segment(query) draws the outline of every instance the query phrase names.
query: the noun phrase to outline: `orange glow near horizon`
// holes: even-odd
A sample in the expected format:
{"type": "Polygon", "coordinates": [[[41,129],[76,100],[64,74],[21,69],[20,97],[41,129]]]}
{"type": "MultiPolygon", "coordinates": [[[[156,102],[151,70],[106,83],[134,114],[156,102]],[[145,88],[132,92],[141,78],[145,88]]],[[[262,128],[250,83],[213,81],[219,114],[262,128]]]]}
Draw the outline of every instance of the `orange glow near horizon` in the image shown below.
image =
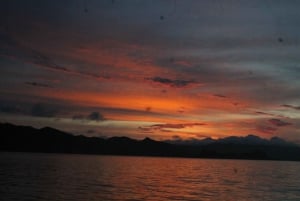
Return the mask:
{"type": "MultiPolygon", "coordinates": [[[[179,135],[183,138],[200,138],[204,136],[217,138],[220,137],[225,137],[229,135],[246,135],[252,133],[259,133],[264,136],[268,136],[264,132],[257,131],[256,127],[254,126],[255,122],[248,122],[255,116],[248,112],[243,115],[233,106],[230,100],[223,101],[209,94],[203,95],[201,101],[192,96],[189,98],[176,97],[176,95],[172,94],[173,97],[164,97],[160,96],[156,97],[152,95],[132,95],[108,93],[85,92],[59,91],[50,91],[39,92],[39,95],[49,98],[67,101],[72,105],[81,105],[87,107],[92,107],[117,108],[132,111],[139,111],[141,114],[131,114],[126,112],[102,113],[106,118],[117,123],[124,121],[129,121],[135,124],[135,128],[130,129],[132,134],[144,133],[150,135],[161,136],[160,139],[170,138],[175,135],[179,135]],[[150,126],[143,126],[146,122],[152,122],[153,125],[162,124],[160,125],[169,124],[176,126],[167,128],[154,129],[150,126]],[[204,125],[187,126],[191,123],[203,123],[204,125]],[[184,125],[177,128],[176,125],[184,125]]],[[[100,128],[104,127],[102,122],[95,124],[100,128]]],[[[244,103],[245,106],[250,103],[244,103]]]]}

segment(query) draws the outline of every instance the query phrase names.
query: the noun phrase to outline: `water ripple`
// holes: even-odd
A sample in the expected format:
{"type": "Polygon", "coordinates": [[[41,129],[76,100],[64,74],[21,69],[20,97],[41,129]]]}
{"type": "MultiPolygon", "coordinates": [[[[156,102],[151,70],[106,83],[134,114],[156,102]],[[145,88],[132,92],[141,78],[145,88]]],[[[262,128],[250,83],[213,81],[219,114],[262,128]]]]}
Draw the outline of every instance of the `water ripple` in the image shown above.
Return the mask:
{"type": "Polygon", "coordinates": [[[127,200],[135,201],[144,200],[148,201],[167,200],[199,200],[203,201],[220,200],[227,201],[235,200],[250,201],[254,200],[279,201],[284,200],[289,201],[300,200],[300,163],[294,162],[262,161],[224,160],[215,160],[168,158],[99,156],[48,154],[9,153],[0,153],[0,200],[30,200],[34,201],[45,200],[70,200],[74,201],[85,200],[93,201],[100,200],[119,201],[127,200]]]}

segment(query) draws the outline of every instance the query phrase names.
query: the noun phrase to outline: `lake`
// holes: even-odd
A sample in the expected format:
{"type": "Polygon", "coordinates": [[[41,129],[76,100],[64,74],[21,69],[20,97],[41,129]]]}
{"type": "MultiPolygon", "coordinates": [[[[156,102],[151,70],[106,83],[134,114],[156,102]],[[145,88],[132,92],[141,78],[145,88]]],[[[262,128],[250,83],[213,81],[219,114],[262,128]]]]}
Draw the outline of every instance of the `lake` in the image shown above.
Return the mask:
{"type": "Polygon", "coordinates": [[[202,201],[219,200],[225,201],[229,200],[248,201],[277,201],[300,200],[300,162],[239,160],[196,159],[178,158],[143,157],[105,156],[93,155],[46,154],[30,153],[14,153],[0,152],[0,200],[6,201],[29,200],[33,201],[48,200],[58,201],[62,200],[83,201],[139,200],[153,201],[164,200],[198,200],[202,201]]]}

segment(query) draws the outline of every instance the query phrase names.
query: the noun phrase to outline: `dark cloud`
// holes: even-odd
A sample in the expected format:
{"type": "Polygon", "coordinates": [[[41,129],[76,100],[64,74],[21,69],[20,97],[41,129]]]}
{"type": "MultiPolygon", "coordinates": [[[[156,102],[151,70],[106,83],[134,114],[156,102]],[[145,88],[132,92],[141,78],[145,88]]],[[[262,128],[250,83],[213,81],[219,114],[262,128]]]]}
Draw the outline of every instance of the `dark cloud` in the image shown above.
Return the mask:
{"type": "Polygon", "coordinates": [[[296,110],[300,110],[300,106],[296,106],[285,104],[280,106],[283,106],[281,107],[291,108],[296,110]]]}
{"type": "Polygon", "coordinates": [[[52,117],[56,116],[59,112],[59,109],[57,107],[50,105],[42,103],[38,103],[34,105],[33,106],[31,110],[31,114],[32,116],[43,117],[52,117]]]}
{"type": "Polygon", "coordinates": [[[22,111],[19,107],[11,105],[1,105],[0,107],[0,111],[4,113],[14,114],[21,113],[22,111]]]}
{"type": "Polygon", "coordinates": [[[97,112],[91,112],[90,114],[86,116],[81,114],[77,114],[72,117],[73,120],[79,120],[86,121],[84,120],[93,121],[104,121],[105,119],[103,115],[101,113],[97,112]]]}
{"type": "Polygon", "coordinates": [[[153,130],[149,127],[138,127],[138,129],[144,133],[153,133],[153,130]]]}
{"type": "Polygon", "coordinates": [[[32,57],[33,61],[32,62],[37,65],[53,70],[75,75],[82,76],[90,78],[99,79],[110,79],[110,77],[106,75],[100,75],[95,73],[80,71],[65,67],[57,64],[54,60],[38,51],[32,51],[32,57]]]}
{"type": "Polygon", "coordinates": [[[32,55],[33,63],[45,67],[55,70],[56,70],[69,73],[72,71],[68,69],[55,63],[51,58],[39,52],[32,50],[32,55]]]}
{"type": "Polygon", "coordinates": [[[205,123],[187,123],[183,124],[155,124],[145,128],[151,128],[149,129],[155,130],[170,129],[170,128],[177,129],[182,129],[188,127],[200,126],[204,126],[208,124],[205,123]]]}
{"type": "MultiPolygon", "coordinates": [[[[7,32],[4,34],[0,34],[0,55],[12,59],[19,60],[24,62],[33,64],[36,66],[52,70],[83,77],[88,78],[97,79],[95,80],[102,79],[110,79],[110,76],[106,75],[102,75],[95,73],[77,70],[70,68],[64,66],[57,63],[54,59],[42,52],[27,46],[26,46],[19,40],[14,35],[7,32]]],[[[31,83],[33,82],[28,82],[31,83]]]]}
{"type": "Polygon", "coordinates": [[[91,113],[87,116],[88,121],[89,120],[97,121],[101,121],[105,120],[105,119],[102,114],[101,114],[98,112],[93,112],[91,113]]]}
{"type": "Polygon", "coordinates": [[[256,111],[255,114],[262,115],[275,116],[276,116],[276,115],[269,113],[258,111],[256,111]]]}
{"type": "Polygon", "coordinates": [[[258,111],[257,111],[253,113],[256,113],[254,114],[261,115],[265,115],[274,117],[285,118],[289,118],[287,117],[282,115],[278,115],[270,113],[258,111]]]}
{"type": "Polygon", "coordinates": [[[271,134],[273,133],[278,129],[270,126],[260,125],[259,126],[258,125],[256,129],[257,131],[267,134],[271,134]]]}
{"type": "Polygon", "coordinates": [[[255,114],[264,115],[269,115],[271,114],[259,111],[256,111],[255,114]]]}
{"type": "MultiPolygon", "coordinates": [[[[0,48],[2,55],[7,57],[11,59],[14,59],[23,61],[27,63],[31,63],[42,67],[67,73],[71,73],[72,72],[68,69],[55,63],[52,59],[44,54],[31,48],[26,46],[12,34],[8,33],[6,33],[6,37],[10,40],[6,41],[6,45],[1,48],[0,48]]],[[[0,44],[3,43],[1,40],[2,37],[0,35],[0,44]]]]}
{"type": "Polygon", "coordinates": [[[14,114],[20,114],[28,116],[43,117],[50,117],[59,118],[59,115],[65,113],[70,110],[70,106],[58,101],[52,100],[52,102],[44,102],[40,99],[35,101],[39,101],[32,104],[32,100],[27,100],[26,97],[22,98],[21,98],[13,100],[11,99],[0,101],[0,112],[14,114]]]}
{"type": "Polygon", "coordinates": [[[155,65],[161,66],[161,68],[167,69],[175,73],[178,77],[181,76],[187,77],[191,80],[196,81],[200,81],[197,83],[211,83],[228,82],[232,81],[232,76],[236,76],[238,72],[234,69],[222,68],[219,67],[221,61],[217,61],[216,58],[209,58],[206,56],[201,55],[197,55],[197,59],[192,57],[190,59],[186,59],[184,63],[188,63],[189,67],[188,67],[174,63],[174,59],[171,60],[167,57],[161,58],[157,58],[154,62],[155,65]],[[230,80],[228,76],[231,76],[230,80]]]}
{"type": "Polygon", "coordinates": [[[292,125],[292,123],[281,121],[283,120],[277,119],[269,119],[269,123],[273,124],[275,126],[280,127],[292,125]]]}
{"type": "Polygon", "coordinates": [[[116,108],[108,107],[96,107],[91,109],[94,111],[101,111],[101,113],[105,113],[113,115],[120,115],[125,116],[130,115],[136,116],[134,115],[140,116],[140,115],[144,116],[145,115],[149,115],[150,112],[152,116],[156,116],[162,118],[160,117],[168,116],[169,114],[156,111],[153,107],[147,106],[145,108],[141,109],[130,109],[122,108],[114,107],[116,108]]]}
{"type": "Polygon", "coordinates": [[[191,84],[195,84],[196,83],[195,81],[187,80],[173,80],[168,78],[158,77],[153,77],[151,78],[146,78],[147,80],[151,80],[151,81],[166,85],[170,86],[171,87],[177,87],[175,88],[185,87],[191,84]]]}
{"type": "Polygon", "coordinates": [[[152,133],[159,130],[161,132],[171,132],[173,131],[167,129],[182,129],[188,127],[200,126],[204,126],[208,124],[202,123],[186,123],[184,124],[155,124],[150,126],[138,127],[138,129],[142,131],[144,133],[152,133]]]}
{"type": "Polygon", "coordinates": [[[46,84],[34,82],[25,82],[25,84],[36,87],[49,88],[54,88],[51,86],[46,84]]]}
{"type": "Polygon", "coordinates": [[[221,98],[229,98],[227,96],[220,94],[214,94],[213,96],[221,98]]]}

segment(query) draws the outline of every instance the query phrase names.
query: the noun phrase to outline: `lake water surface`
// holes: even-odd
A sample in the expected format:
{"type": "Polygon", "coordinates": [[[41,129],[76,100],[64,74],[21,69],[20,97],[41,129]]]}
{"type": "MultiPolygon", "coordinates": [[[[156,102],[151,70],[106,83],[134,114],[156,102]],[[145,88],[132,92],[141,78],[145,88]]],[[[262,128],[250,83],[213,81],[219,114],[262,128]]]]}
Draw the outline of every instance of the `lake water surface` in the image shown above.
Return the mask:
{"type": "Polygon", "coordinates": [[[0,201],[29,200],[33,201],[48,200],[58,201],[63,200],[81,201],[140,200],[158,201],[163,200],[198,200],[207,201],[211,200],[264,201],[277,201],[300,200],[300,162],[234,160],[196,159],[172,158],[144,157],[103,156],[85,155],[50,154],[18,153],[0,153],[0,201]]]}

